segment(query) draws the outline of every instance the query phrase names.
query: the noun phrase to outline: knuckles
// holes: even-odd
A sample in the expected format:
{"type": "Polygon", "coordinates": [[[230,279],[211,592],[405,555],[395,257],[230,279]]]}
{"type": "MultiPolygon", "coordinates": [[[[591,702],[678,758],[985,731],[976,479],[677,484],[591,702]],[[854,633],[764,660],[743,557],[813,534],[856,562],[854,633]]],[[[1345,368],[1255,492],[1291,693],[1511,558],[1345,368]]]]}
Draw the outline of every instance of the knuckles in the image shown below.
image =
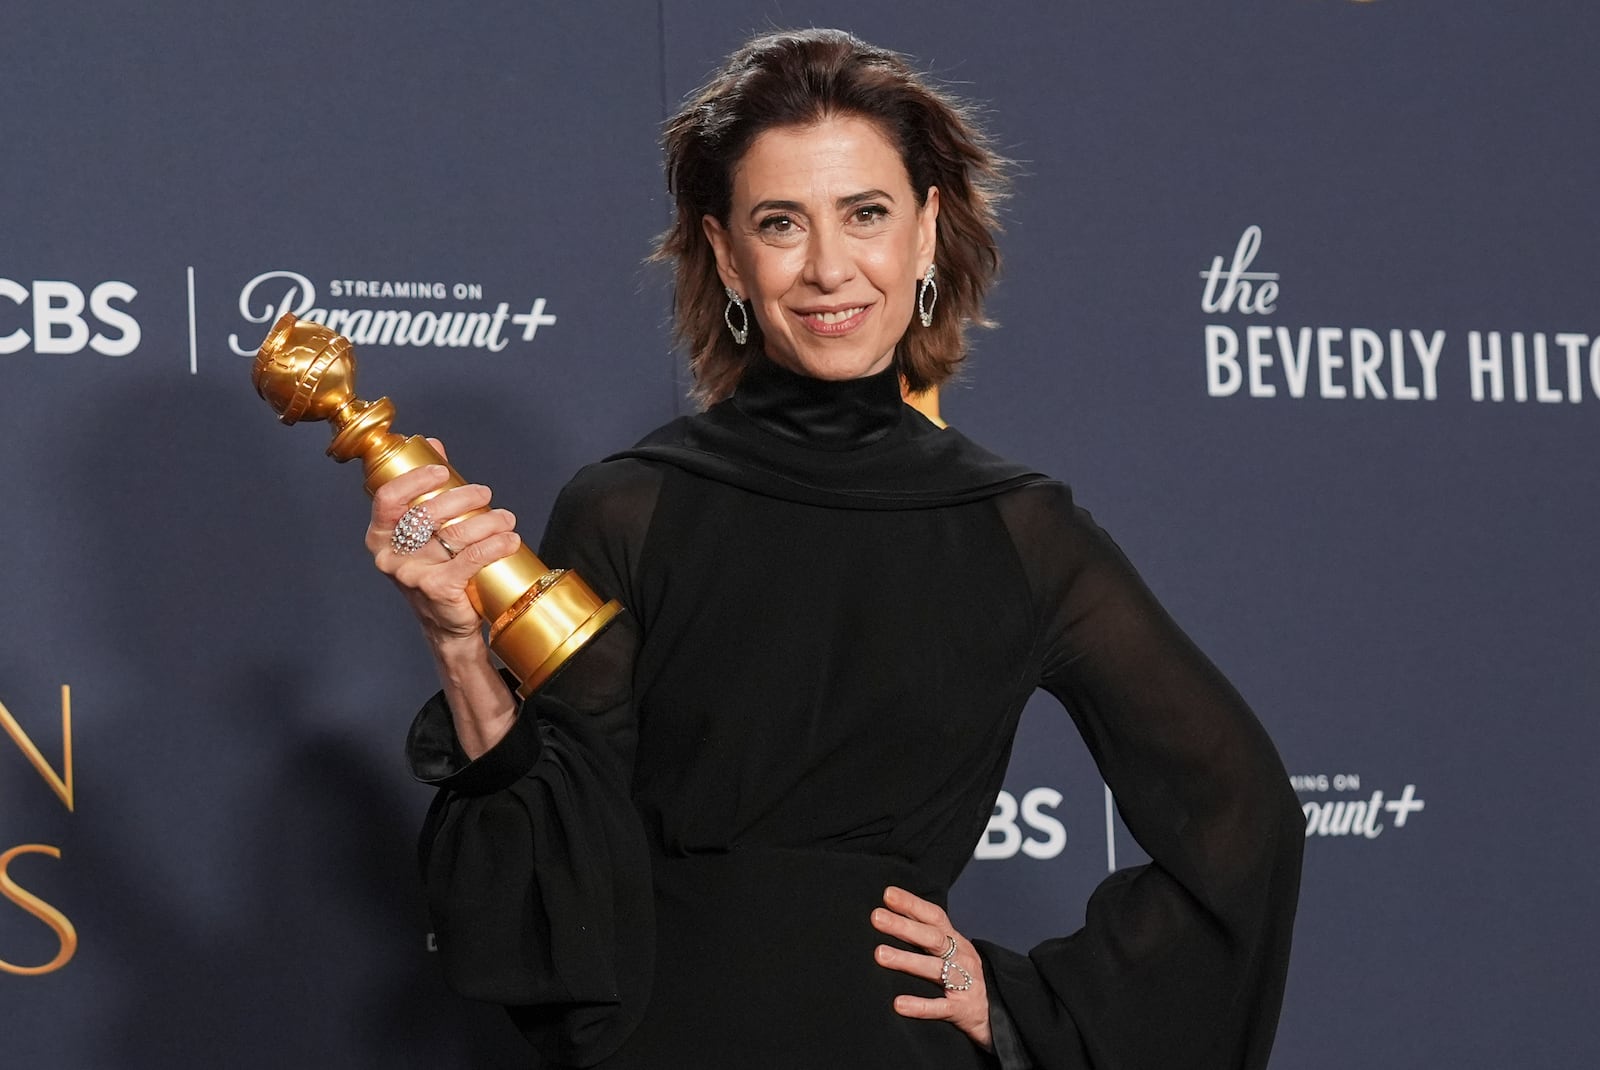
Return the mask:
{"type": "Polygon", "coordinates": [[[396,518],[405,511],[410,500],[430,488],[426,485],[417,485],[418,481],[410,479],[408,473],[381,486],[373,493],[374,515],[396,518]]]}
{"type": "Polygon", "coordinates": [[[385,510],[404,500],[394,482],[392,481],[379,487],[373,494],[374,505],[385,510]]]}
{"type": "Polygon", "coordinates": [[[414,498],[442,485],[448,477],[444,475],[432,478],[419,469],[399,476],[377,488],[373,495],[374,516],[390,521],[399,517],[414,498]]]}
{"type": "Polygon", "coordinates": [[[474,566],[481,567],[507,556],[515,551],[519,541],[513,532],[506,530],[488,536],[475,542],[458,554],[457,560],[465,559],[474,566]]]}
{"type": "Polygon", "coordinates": [[[411,589],[419,589],[422,581],[422,571],[425,567],[422,563],[408,558],[401,558],[399,563],[389,573],[401,586],[411,589]]]}

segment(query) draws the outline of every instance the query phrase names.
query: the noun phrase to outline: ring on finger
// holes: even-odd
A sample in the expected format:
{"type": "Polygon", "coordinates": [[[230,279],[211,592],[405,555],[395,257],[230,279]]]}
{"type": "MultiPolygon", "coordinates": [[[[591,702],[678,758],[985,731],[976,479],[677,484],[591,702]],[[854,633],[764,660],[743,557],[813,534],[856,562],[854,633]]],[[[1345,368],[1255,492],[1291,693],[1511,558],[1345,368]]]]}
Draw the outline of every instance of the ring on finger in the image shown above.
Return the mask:
{"type": "Polygon", "coordinates": [[[952,935],[947,935],[948,945],[941,957],[942,962],[939,982],[946,991],[967,991],[973,986],[974,980],[970,972],[953,960],[958,948],[956,938],[952,935]],[[952,970],[960,974],[962,979],[960,983],[953,983],[950,977],[952,970]]]}
{"type": "Polygon", "coordinates": [[[460,551],[445,540],[441,534],[436,532],[433,536],[434,540],[438,542],[450,558],[454,559],[460,551]]]}
{"type": "Polygon", "coordinates": [[[433,537],[436,529],[426,505],[417,504],[407,509],[398,520],[390,540],[392,549],[399,554],[406,555],[416,552],[433,537]]]}

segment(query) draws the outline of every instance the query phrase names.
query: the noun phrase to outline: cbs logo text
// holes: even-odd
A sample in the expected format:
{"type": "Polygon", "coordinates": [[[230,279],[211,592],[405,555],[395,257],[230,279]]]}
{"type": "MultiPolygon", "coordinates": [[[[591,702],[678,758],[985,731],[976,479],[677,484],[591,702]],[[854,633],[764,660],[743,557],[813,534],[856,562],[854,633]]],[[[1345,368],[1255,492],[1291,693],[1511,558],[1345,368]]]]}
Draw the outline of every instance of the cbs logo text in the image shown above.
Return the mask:
{"type": "Polygon", "coordinates": [[[107,281],[94,286],[87,294],[76,283],[59,280],[35,280],[26,285],[0,276],[0,355],[11,355],[31,348],[35,354],[75,354],[87,348],[104,356],[125,356],[137,349],[141,336],[140,324],[125,308],[139,292],[127,282],[107,281]]]}

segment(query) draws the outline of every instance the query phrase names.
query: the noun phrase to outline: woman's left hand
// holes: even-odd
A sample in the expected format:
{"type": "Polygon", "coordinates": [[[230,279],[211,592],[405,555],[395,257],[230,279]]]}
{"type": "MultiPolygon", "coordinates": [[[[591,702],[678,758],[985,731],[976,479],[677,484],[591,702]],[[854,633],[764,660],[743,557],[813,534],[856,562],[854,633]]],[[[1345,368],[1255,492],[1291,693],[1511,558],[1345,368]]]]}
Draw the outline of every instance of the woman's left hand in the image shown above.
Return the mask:
{"type": "Polygon", "coordinates": [[[893,1009],[904,1017],[949,1021],[986,1051],[992,1050],[988,1002],[981,961],[973,945],[954,929],[944,909],[907,891],[891,886],[884,891],[884,906],[872,912],[873,927],[910,945],[928,951],[925,955],[879,944],[874,955],[880,965],[937,983],[947,982],[944,997],[931,999],[907,995],[896,996],[893,1009]],[[956,949],[947,972],[943,956],[953,937],[956,949]]]}

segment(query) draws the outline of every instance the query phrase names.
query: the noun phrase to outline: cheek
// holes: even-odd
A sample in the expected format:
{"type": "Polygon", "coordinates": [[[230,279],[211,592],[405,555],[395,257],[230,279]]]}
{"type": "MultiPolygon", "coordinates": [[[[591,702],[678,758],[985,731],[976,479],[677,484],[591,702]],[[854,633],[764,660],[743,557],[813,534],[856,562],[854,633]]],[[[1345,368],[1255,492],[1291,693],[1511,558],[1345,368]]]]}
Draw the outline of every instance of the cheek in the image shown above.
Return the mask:
{"type": "Polygon", "coordinates": [[[870,270],[876,286],[890,299],[896,302],[914,292],[915,274],[913,267],[913,258],[896,249],[885,251],[873,259],[870,270]]]}
{"type": "Polygon", "coordinates": [[[877,278],[887,292],[897,295],[912,288],[919,273],[917,269],[918,251],[914,233],[908,230],[905,234],[895,234],[895,240],[883,242],[870,251],[877,278]]]}
{"type": "Polygon", "coordinates": [[[752,293],[748,296],[757,303],[772,302],[780,300],[794,284],[804,264],[803,254],[790,250],[763,248],[751,255],[745,275],[752,284],[752,293]]]}

